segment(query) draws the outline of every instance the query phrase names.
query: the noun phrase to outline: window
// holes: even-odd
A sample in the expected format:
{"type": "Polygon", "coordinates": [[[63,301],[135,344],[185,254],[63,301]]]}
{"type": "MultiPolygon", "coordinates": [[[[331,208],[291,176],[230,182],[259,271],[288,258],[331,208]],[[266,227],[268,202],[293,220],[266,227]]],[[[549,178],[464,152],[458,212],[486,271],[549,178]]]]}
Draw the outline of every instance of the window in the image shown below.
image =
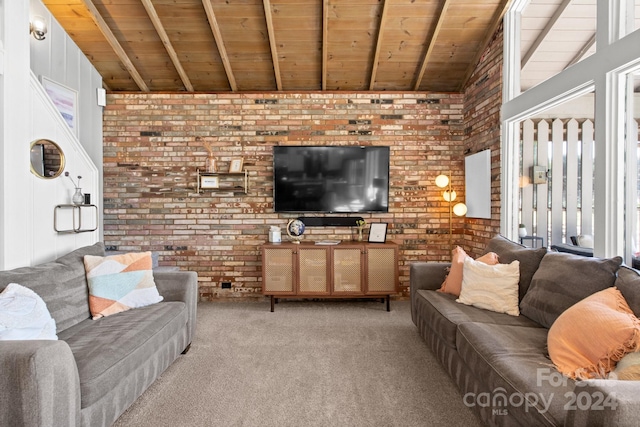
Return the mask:
{"type": "Polygon", "coordinates": [[[593,184],[594,144],[594,93],[587,93],[540,113],[520,122],[520,160],[519,223],[524,224],[536,236],[542,237],[545,244],[571,243],[571,237],[583,234],[593,235],[593,184]]]}
{"type": "MultiPolygon", "coordinates": [[[[637,108],[637,71],[640,67],[638,17],[638,0],[623,0],[624,4],[602,0],[570,1],[567,10],[572,3],[586,5],[596,11],[595,39],[598,48],[580,60],[528,86],[520,80],[526,76],[521,70],[523,12],[535,1],[515,0],[505,17],[504,103],[502,109],[502,183],[501,232],[515,240],[521,215],[532,216],[531,209],[525,201],[520,185],[524,165],[521,160],[527,156],[521,141],[521,125],[526,120],[534,120],[542,112],[546,113],[570,100],[590,99],[593,106],[593,217],[594,255],[599,256],[624,255],[626,263],[631,264],[630,256],[633,252],[633,241],[640,240],[638,212],[639,203],[638,184],[637,134],[630,132],[632,111],[637,108]],[[628,19],[633,9],[633,20],[628,19]],[[611,37],[619,33],[624,37],[611,37]],[[632,73],[633,83],[628,82],[632,73]]],[[[551,241],[544,241],[548,245],[559,239],[564,241],[571,226],[570,214],[564,212],[564,234],[549,233],[551,241]]],[[[566,172],[566,160],[571,154],[563,152],[563,181],[571,174],[566,172]]],[[[576,218],[576,233],[584,227],[584,220],[576,218]]],[[[567,192],[573,190],[563,189],[563,209],[566,209],[567,192]]],[[[593,25],[592,17],[583,17],[585,25],[593,25]]],[[[586,158],[583,151],[577,160],[579,165],[586,158]]],[[[586,202],[580,201],[583,219],[586,202]]],[[[578,193],[582,185],[578,180],[578,193]]]]}
{"type": "Polygon", "coordinates": [[[626,111],[625,116],[626,164],[626,168],[627,172],[626,177],[625,194],[627,195],[627,204],[630,208],[626,210],[626,225],[627,229],[626,236],[631,236],[631,240],[625,244],[633,258],[640,258],[640,137],[640,72],[636,71],[628,74],[622,77],[626,82],[626,111]]]}
{"type": "Polygon", "coordinates": [[[624,36],[631,33],[636,30],[640,29],[640,0],[620,0],[621,10],[621,35],[624,36]]]}
{"type": "Polygon", "coordinates": [[[529,0],[525,5],[521,15],[520,46],[521,60],[521,90],[525,91],[591,55],[596,51],[596,0],[571,0],[567,1],[529,0]]]}

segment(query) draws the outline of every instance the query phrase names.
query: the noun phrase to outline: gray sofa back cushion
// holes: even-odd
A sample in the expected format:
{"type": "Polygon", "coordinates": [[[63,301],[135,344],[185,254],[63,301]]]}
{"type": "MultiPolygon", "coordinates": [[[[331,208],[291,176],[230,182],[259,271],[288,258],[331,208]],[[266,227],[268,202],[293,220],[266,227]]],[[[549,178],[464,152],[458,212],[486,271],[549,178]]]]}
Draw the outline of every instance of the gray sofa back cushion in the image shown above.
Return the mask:
{"type": "Polygon", "coordinates": [[[616,273],[622,262],[622,258],[618,256],[609,259],[593,258],[558,252],[550,252],[543,259],[533,277],[530,288],[520,304],[521,313],[538,323],[549,328],[561,313],[574,304],[592,294],[609,287],[613,286],[616,279],[616,273]]]}
{"type": "Polygon", "coordinates": [[[541,261],[547,252],[546,247],[538,248],[529,248],[505,238],[500,234],[490,240],[486,248],[485,253],[494,252],[498,255],[500,264],[508,264],[518,259],[520,265],[519,296],[520,302],[529,288],[533,276],[539,266],[541,261]]]}
{"type": "Polygon", "coordinates": [[[618,288],[623,295],[625,299],[636,316],[636,317],[640,317],[640,275],[638,271],[634,269],[625,266],[621,266],[617,273],[617,277],[614,285],[618,288]]]}
{"type": "Polygon", "coordinates": [[[31,267],[24,267],[12,270],[0,272],[0,290],[5,288],[10,283],[17,283],[33,290],[44,300],[51,315],[55,319],[58,333],[90,317],[88,301],[88,288],[83,260],[84,255],[104,256],[104,245],[100,242],[93,245],[80,248],[51,262],[46,263],[31,267]]]}

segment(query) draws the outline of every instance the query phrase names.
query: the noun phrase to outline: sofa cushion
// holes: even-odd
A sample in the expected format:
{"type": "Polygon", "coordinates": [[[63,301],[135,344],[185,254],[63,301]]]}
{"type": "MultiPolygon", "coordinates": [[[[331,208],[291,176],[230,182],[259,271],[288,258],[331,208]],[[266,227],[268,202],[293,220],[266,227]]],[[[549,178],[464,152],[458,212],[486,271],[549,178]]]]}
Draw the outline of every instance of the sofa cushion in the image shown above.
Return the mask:
{"type": "Polygon", "coordinates": [[[494,252],[498,255],[500,263],[508,264],[516,260],[520,262],[519,301],[523,298],[529,288],[533,276],[539,266],[541,261],[547,252],[547,248],[529,248],[514,242],[500,235],[498,235],[490,240],[485,250],[485,253],[494,252]]]}
{"type": "Polygon", "coordinates": [[[610,259],[590,258],[559,252],[550,252],[543,258],[538,269],[533,277],[530,288],[520,304],[520,312],[549,329],[559,315],[575,303],[594,293],[612,286],[616,279],[616,273],[622,261],[622,257],[615,257],[610,259]]]}
{"type": "Polygon", "coordinates": [[[566,411],[564,407],[568,403],[575,385],[574,381],[559,374],[546,356],[547,328],[470,322],[459,325],[456,343],[460,356],[485,389],[486,396],[464,396],[465,404],[471,405],[477,399],[476,404],[488,404],[494,406],[490,408],[496,414],[495,425],[506,425],[504,416],[508,413],[508,420],[514,420],[514,425],[563,425],[566,411]]]}
{"type": "Polygon", "coordinates": [[[34,339],[51,340],[57,340],[55,320],[51,316],[43,300],[34,292],[30,289],[14,283],[10,283],[0,294],[0,340],[30,340],[34,339]]]}
{"type": "MultiPolygon", "coordinates": [[[[452,252],[452,260],[450,269],[439,291],[451,294],[455,296],[459,296],[461,291],[463,279],[463,269],[465,260],[471,259],[461,247],[457,246],[452,252]]],[[[488,265],[495,265],[499,263],[497,254],[489,252],[475,260],[488,265]]]]}
{"type": "Polygon", "coordinates": [[[431,327],[442,339],[449,346],[455,349],[456,331],[458,325],[467,322],[480,322],[497,324],[527,326],[530,327],[540,327],[536,323],[523,316],[511,316],[504,313],[500,313],[480,309],[455,302],[455,296],[430,290],[419,290],[416,295],[415,302],[415,308],[431,327]]]}
{"type": "Polygon", "coordinates": [[[464,262],[462,287],[460,295],[456,302],[474,306],[482,309],[519,316],[518,298],[519,264],[517,260],[509,264],[503,264],[489,265],[467,258],[464,262]]]}
{"type": "Polygon", "coordinates": [[[95,255],[100,256],[104,254],[104,245],[99,242],[93,245],[77,249],[51,262],[29,267],[24,267],[8,271],[0,272],[0,290],[10,283],[18,283],[33,290],[43,299],[56,323],[58,333],[90,317],[88,298],[88,290],[83,259],[85,255],[95,255]]]}
{"type": "Polygon", "coordinates": [[[115,316],[109,316],[96,320],[88,319],[70,328],[59,334],[59,339],[64,340],[68,343],[75,357],[79,376],[81,392],[81,407],[85,408],[98,401],[119,383],[130,381],[130,375],[161,347],[182,329],[187,322],[188,313],[185,303],[172,301],[127,311],[115,316]]]}
{"type": "Polygon", "coordinates": [[[614,286],[618,288],[634,313],[636,317],[640,317],[640,274],[635,270],[625,266],[621,266],[617,272],[617,276],[615,281],[614,286]]]}
{"type": "Polygon", "coordinates": [[[163,298],[159,294],[153,279],[151,252],[141,252],[101,257],[86,255],[84,261],[89,289],[89,305],[91,313],[94,319],[119,313],[130,309],[142,307],[160,302],[163,298]]]}
{"type": "Polygon", "coordinates": [[[633,313],[617,288],[611,287],[589,296],[570,307],[560,315],[550,328],[548,335],[548,350],[550,357],[560,372],[572,378],[586,379],[595,378],[606,378],[618,362],[625,354],[640,349],[640,321],[633,313]]]}

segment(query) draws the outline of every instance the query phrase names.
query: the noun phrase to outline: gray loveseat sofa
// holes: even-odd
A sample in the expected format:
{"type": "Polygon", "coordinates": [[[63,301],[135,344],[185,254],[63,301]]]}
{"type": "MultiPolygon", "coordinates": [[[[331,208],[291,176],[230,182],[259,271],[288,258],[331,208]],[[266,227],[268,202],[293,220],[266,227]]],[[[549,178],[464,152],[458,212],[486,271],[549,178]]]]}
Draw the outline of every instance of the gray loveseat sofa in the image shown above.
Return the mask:
{"type": "Polygon", "coordinates": [[[509,263],[516,259],[520,261],[519,303],[520,315],[516,316],[485,310],[456,302],[456,296],[436,291],[443,283],[450,264],[418,262],[410,266],[411,308],[413,321],[435,355],[459,387],[464,404],[472,408],[486,425],[498,426],[640,426],[640,382],[605,379],[575,381],[559,373],[549,358],[547,347],[548,327],[561,312],[586,296],[615,285],[622,293],[637,317],[640,313],[640,277],[635,270],[620,265],[621,258],[606,259],[588,258],[566,253],[547,252],[545,248],[531,250],[497,235],[485,250],[498,253],[501,263],[509,263]]]}
{"type": "Polygon", "coordinates": [[[0,426],[39,426],[62,427],[84,426],[91,427],[111,425],[160,375],[163,371],[189,347],[195,331],[197,299],[197,276],[195,272],[154,272],[154,281],[162,298],[162,302],[94,320],[90,317],[88,289],[83,260],[84,255],[104,256],[104,244],[98,244],[80,248],[54,261],[35,266],[0,272],[0,291],[10,283],[17,283],[33,290],[43,299],[56,323],[58,340],[0,341],[0,426]]]}

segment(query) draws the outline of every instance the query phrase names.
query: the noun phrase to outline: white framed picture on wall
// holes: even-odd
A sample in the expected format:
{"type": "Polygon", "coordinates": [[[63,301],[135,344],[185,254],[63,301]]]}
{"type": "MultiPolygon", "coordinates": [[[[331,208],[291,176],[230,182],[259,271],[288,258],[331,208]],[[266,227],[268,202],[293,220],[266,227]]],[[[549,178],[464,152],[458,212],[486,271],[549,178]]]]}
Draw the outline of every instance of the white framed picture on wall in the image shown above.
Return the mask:
{"type": "Polygon", "coordinates": [[[54,81],[45,76],[41,76],[41,83],[46,92],[56,108],[60,113],[67,124],[74,134],[78,135],[77,109],[78,95],[77,91],[54,81]]]}

